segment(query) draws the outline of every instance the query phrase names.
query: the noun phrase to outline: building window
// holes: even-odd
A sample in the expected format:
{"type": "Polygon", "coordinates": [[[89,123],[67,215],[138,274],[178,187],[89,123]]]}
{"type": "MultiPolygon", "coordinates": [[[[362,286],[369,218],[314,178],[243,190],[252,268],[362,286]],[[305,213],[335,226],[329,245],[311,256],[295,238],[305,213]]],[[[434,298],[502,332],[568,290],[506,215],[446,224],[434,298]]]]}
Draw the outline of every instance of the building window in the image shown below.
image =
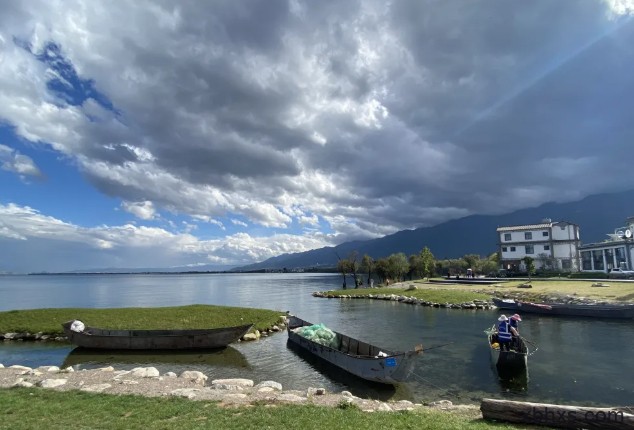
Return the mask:
{"type": "Polygon", "coordinates": [[[530,232],[525,232],[525,240],[532,240],[532,233],[530,232]]]}
{"type": "Polygon", "coordinates": [[[588,271],[592,270],[592,256],[590,251],[583,251],[581,252],[582,266],[582,270],[588,270],[588,271]]]}
{"type": "Polygon", "coordinates": [[[532,245],[526,245],[525,248],[525,253],[528,254],[534,254],[534,246],[532,245]]]}
{"type": "Polygon", "coordinates": [[[545,231],[543,232],[542,233],[543,237],[547,237],[549,236],[549,232],[545,231]]]}
{"type": "Polygon", "coordinates": [[[507,247],[502,247],[502,252],[507,252],[507,247]]]}
{"type": "Polygon", "coordinates": [[[563,259],[561,260],[562,264],[562,269],[565,270],[571,270],[572,268],[572,263],[570,259],[563,259]]]}
{"type": "Polygon", "coordinates": [[[511,241],[511,234],[509,233],[505,233],[504,236],[504,241],[511,241]]]}
{"type": "Polygon", "coordinates": [[[603,254],[602,250],[595,250],[593,251],[592,252],[592,257],[594,265],[594,270],[604,270],[604,267],[603,254]]]}
{"type": "Polygon", "coordinates": [[[546,251],[550,250],[550,246],[548,245],[544,245],[544,250],[546,251]]]}
{"type": "Polygon", "coordinates": [[[609,248],[605,250],[605,254],[607,265],[607,269],[610,270],[615,267],[614,264],[614,249],[610,248],[609,248]]]}
{"type": "Polygon", "coordinates": [[[514,252],[516,251],[516,247],[512,246],[511,248],[510,246],[510,252],[514,252]]]}

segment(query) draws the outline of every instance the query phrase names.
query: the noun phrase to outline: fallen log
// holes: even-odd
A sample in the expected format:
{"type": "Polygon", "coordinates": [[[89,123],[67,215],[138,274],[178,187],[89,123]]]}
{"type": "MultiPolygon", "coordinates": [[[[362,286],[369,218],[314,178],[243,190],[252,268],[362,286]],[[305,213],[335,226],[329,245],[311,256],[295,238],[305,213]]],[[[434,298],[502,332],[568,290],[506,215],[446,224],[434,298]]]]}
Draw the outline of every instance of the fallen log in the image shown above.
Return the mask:
{"type": "Polygon", "coordinates": [[[605,429],[634,430],[634,416],[632,408],[603,408],[576,406],[570,406],[491,399],[482,399],[480,409],[485,420],[495,420],[562,428],[605,429]]]}

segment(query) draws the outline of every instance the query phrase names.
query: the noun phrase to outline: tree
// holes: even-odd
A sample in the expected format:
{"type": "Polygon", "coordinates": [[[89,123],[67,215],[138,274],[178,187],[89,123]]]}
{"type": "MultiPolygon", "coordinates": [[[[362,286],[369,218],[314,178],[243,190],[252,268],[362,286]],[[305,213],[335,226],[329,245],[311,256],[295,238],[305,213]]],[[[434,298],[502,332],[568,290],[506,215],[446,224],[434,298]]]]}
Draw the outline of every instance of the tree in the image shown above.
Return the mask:
{"type": "Polygon", "coordinates": [[[339,260],[337,264],[337,271],[342,274],[343,278],[343,289],[347,289],[346,276],[349,272],[349,265],[348,260],[340,259],[339,260]]]}
{"type": "Polygon", "coordinates": [[[414,254],[409,257],[409,269],[408,273],[410,274],[410,279],[418,279],[423,278],[424,274],[423,266],[421,256],[414,254]]]}
{"type": "Polygon", "coordinates": [[[471,268],[474,272],[475,274],[475,271],[481,271],[481,267],[480,260],[481,260],[480,255],[474,254],[467,254],[462,257],[462,261],[463,259],[467,268],[471,268]]]}
{"type": "Polygon", "coordinates": [[[362,257],[362,259],[360,269],[364,271],[367,271],[368,275],[367,284],[370,285],[370,281],[375,262],[373,258],[366,254],[362,257]]]}
{"type": "Polygon", "coordinates": [[[428,279],[434,275],[434,271],[436,263],[435,257],[428,247],[425,247],[421,252],[420,257],[422,269],[422,276],[428,279]]]}
{"type": "Polygon", "coordinates": [[[390,277],[395,280],[398,281],[402,280],[409,270],[409,263],[407,258],[404,253],[397,253],[389,256],[388,259],[388,272],[390,277]]]}
{"type": "Polygon", "coordinates": [[[381,282],[386,282],[388,277],[388,263],[387,259],[383,258],[381,259],[376,260],[374,265],[375,271],[381,282]]]}
{"type": "Polygon", "coordinates": [[[357,273],[359,269],[359,262],[357,261],[358,253],[357,251],[351,251],[347,259],[348,266],[348,270],[351,274],[352,272],[355,287],[353,288],[358,288],[359,286],[359,282],[357,277],[357,273]]]}
{"type": "Polygon", "coordinates": [[[556,260],[550,254],[544,253],[540,253],[537,257],[537,261],[539,261],[541,269],[543,270],[550,271],[555,270],[556,260]]]}
{"type": "Polygon", "coordinates": [[[535,267],[534,260],[531,256],[527,256],[523,258],[524,264],[525,264],[529,279],[529,283],[531,281],[531,277],[535,272],[535,267]]]}

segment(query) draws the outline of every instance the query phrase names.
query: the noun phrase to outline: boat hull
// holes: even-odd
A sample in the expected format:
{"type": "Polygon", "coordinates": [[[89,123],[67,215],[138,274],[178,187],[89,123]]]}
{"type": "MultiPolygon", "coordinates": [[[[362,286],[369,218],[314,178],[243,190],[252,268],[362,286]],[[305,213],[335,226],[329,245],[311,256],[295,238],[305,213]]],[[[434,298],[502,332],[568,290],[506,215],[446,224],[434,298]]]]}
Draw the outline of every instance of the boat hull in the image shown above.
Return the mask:
{"type": "Polygon", "coordinates": [[[366,380],[384,384],[395,384],[405,381],[411,374],[416,358],[422,350],[414,350],[406,352],[394,352],[371,345],[348,337],[339,333],[334,332],[344,343],[348,342],[349,346],[355,342],[357,347],[361,349],[368,349],[369,354],[353,354],[319,344],[300,335],[292,330],[299,327],[313,325],[296,317],[290,316],[287,328],[289,340],[304,350],[321,359],[358,377],[366,380]],[[379,351],[384,352],[388,356],[377,356],[379,351]]]}
{"type": "Polygon", "coordinates": [[[540,304],[510,300],[505,300],[494,298],[493,301],[496,306],[501,309],[506,309],[520,312],[532,313],[544,315],[559,316],[593,317],[598,318],[630,319],[634,318],[634,304],[615,305],[571,304],[561,304],[557,303],[545,304],[540,304]]]}
{"type": "Polygon", "coordinates": [[[62,324],[65,333],[71,343],[79,347],[95,349],[130,350],[172,350],[195,349],[213,349],[225,347],[229,344],[238,340],[251,329],[252,324],[239,326],[208,329],[182,330],[112,330],[87,327],[81,332],[71,330],[72,321],[62,324]]]}
{"type": "Polygon", "coordinates": [[[528,351],[522,339],[515,339],[515,350],[503,351],[498,347],[494,347],[495,341],[494,336],[495,326],[488,330],[487,331],[487,341],[491,356],[492,363],[494,363],[499,375],[505,378],[512,376],[519,373],[526,372],[528,367],[528,351]]]}

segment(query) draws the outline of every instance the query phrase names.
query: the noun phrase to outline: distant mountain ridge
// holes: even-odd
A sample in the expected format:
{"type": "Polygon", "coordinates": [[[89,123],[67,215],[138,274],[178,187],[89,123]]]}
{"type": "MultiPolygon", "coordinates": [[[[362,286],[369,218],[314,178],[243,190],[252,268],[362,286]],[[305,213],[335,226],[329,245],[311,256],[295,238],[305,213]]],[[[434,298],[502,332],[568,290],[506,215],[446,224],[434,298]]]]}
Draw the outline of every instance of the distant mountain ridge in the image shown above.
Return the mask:
{"type": "Polygon", "coordinates": [[[360,256],[367,254],[374,258],[382,258],[401,251],[409,256],[420,252],[427,245],[437,259],[456,258],[469,254],[489,255],[497,250],[497,241],[496,228],[500,226],[531,224],[539,223],[547,217],[555,221],[567,221],[580,226],[580,237],[583,244],[602,241],[607,238],[606,234],[623,225],[626,218],[634,215],[634,190],[622,192],[592,195],[576,202],[562,203],[546,203],[534,208],[523,209],[502,215],[473,215],[429,227],[400,231],[384,237],[365,241],[355,241],[343,243],[334,247],[328,247],[297,253],[280,255],[255,264],[235,268],[232,270],[243,271],[269,269],[321,267],[334,267],[339,257],[343,258],[353,251],[357,251],[360,256]]]}

